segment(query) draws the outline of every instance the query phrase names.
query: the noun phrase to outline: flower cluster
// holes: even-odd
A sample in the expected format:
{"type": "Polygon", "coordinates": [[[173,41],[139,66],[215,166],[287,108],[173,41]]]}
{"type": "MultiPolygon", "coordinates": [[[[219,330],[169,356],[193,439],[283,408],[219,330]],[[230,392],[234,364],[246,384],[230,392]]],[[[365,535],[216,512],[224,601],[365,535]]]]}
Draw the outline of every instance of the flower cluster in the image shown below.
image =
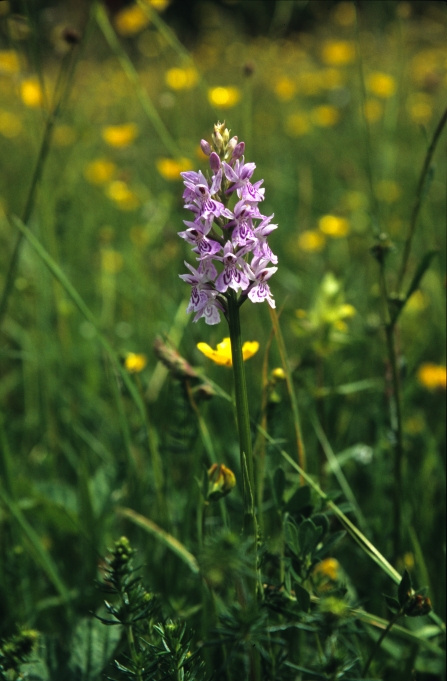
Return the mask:
{"type": "Polygon", "coordinates": [[[185,262],[190,272],[179,276],[193,287],[187,312],[195,312],[194,322],[203,317],[208,325],[220,322],[220,312],[226,313],[230,289],[236,292],[240,291],[239,304],[248,299],[255,303],[267,300],[271,307],[276,307],[267,281],[278,268],[267,266],[271,263],[277,264],[277,257],[272,253],[266,238],[278,226],[270,223],[273,215],[267,217],[261,214],[257,205],[264,199],[263,179],[253,184],[250,181],[256,167],[254,163],[245,163],[243,154],[246,145],[235,137],[231,137],[224,124],[216,123],[212,137],[212,145],[202,139],[201,148],[208,157],[212,176],[207,180],[201,171],[182,172],[185,188],[183,195],[185,207],[193,213],[193,221],[185,220],[186,229],[178,234],[190,244],[198,262],[197,268],[185,262]],[[231,199],[234,204],[231,210],[228,206],[231,199]],[[220,271],[215,267],[218,262],[220,271]]]}

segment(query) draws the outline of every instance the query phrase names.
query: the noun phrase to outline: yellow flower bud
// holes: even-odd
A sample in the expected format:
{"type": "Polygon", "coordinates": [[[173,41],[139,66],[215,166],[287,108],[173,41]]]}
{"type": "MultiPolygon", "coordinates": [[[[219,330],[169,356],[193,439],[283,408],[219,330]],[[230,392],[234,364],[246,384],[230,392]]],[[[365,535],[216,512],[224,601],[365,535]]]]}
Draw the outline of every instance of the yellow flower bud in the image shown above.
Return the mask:
{"type": "Polygon", "coordinates": [[[217,501],[230,492],[236,486],[236,479],[233,472],[223,464],[213,464],[208,471],[208,492],[207,497],[208,501],[217,501]]]}

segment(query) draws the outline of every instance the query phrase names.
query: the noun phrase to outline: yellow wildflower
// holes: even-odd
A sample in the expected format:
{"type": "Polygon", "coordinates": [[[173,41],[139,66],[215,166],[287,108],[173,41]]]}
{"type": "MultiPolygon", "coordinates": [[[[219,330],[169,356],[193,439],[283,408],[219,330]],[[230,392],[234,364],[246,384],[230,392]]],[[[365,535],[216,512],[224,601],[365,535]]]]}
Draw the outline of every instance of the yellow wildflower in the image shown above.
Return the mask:
{"type": "Polygon", "coordinates": [[[331,127],[336,124],[339,120],[340,116],[338,109],[333,106],[329,105],[321,105],[312,110],[312,120],[314,124],[323,127],[331,127]]]}
{"type": "MultiPolygon", "coordinates": [[[[201,342],[197,344],[197,348],[208,358],[215,362],[216,364],[231,367],[232,365],[232,355],[230,338],[224,338],[223,341],[217,344],[216,350],[212,349],[208,344],[201,342]]],[[[242,353],[244,361],[252,357],[259,350],[259,344],[256,340],[251,342],[245,342],[242,347],[242,353]]]]}
{"type": "Polygon", "coordinates": [[[128,186],[124,181],[116,180],[109,184],[106,190],[107,196],[114,201],[119,209],[124,210],[135,210],[140,204],[138,197],[128,186]]]}
{"type": "Polygon", "coordinates": [[[316,230],[306,230],[301,233],[298,238],[298,245],[300,249],[306,252],[316,252],[320,251],[324,248],[326,241],[324,235],[316,230]]]}
{"type": "Polygon", "coordinates": [[[442,389],[446,390],[447,376],[445,366],[438,365],[431,363],[424,363],[418,368],[417,377],[420,383],[426,388],[431,391],[442,389]]]}
{"type": "Polygon", "coordinates": [[[122,148],[130,145],[135,139],[138,133],[138,127],[134,122],[115,126],[108,126],[104,128],[103,127],[102,136],[105,142],[110,146],[118,148],[122,148]]]}
{"type": "Polygon", "coordinates": [[[432,117],[433,112],[432,99],[428,94],[421,92],[411,94],[407,101],[407,109],[412,120],[417,123],[423,125],[429,122],[432,117]]]}
{"type": "Polygon", "coordinates": [[[286,131],[290,136],[294,137],[298,137],[305,134],[309,132],[311,126],[307,117],[304,113],[298,112],[289,115],[286,120],[286,131]]]}
{"type": "Polygon", "coordinates": [[[407,570],[411,570],[413,569],[415,565],[415,561],[414,554],[411,552],[406,552],[403,557],[403,561],[404,565],[407,570]]]}
{"type": "Polygon", "coordinates": [[[377,100],[373,99],[368,99],[364,104],[363,110],[366,120],[371,123],[374,123],[381,119],[383,112],[383,104],[377,100]]]}
{"type": "Polygon", "coordinates": [[[114,21],[116,30],[120,35],[127,36],[132,36],[142,31],[150,22],[148,14],[136,4],[124,8],[117,13],[114,21]]]}
{"type": "Polygon", "coordinates": [[[21,133],[22,129],[22,125],[20,119],[12,113],[5,111],[0,111],[0,134],[7,138],[11,139],[17,136],[21,133]]]}
{"type": "Polygon", "coordinates": [[[401,191],[399,185],[395,181],[387,180],[381,180],[376,186],[375,192],[378,199],[386,203],[392,203],[396,201],[401,195],[401,191]]]}
{"type": "Polygon", "coordinates": [[[156,10],[159,12],[163,12],[170,4],[172,0],[146,0],[146,2],[156,10]]]}
{"type": "Polygon", "coordinates": [[[147,359],[146,355],[129,352],[125,358],[124,366],[129,373],[138,373],[142,371],[146,367],[147,363],[147,359]]]}
{"type": "Polygon", "coordinates": [[[91,161],[85,168],[84,175],[88,182],[92,184],[99,185],[111,181],[116,171],[116,166],[112,161],[102,158],[91,161]]]}
{"type": "Polygon", "coordinates": [[[330,65],[344,65],[353,62],[355,59],[356,53],[354,43],[347,41],[332,41],[330,40],[325,42],[322,52],[322,58],[324,62],[330,65]]]}
{"type": "Polygon", "coordinates": [[[278,368],[273,369],[271,373],[271,377],[276,381],[281,380],[286,380],[286,375],[282,367],[276,367],[278,368]]]}
{"type": "Polygon", "coordinates": [[[293,98],[297,91],[297,87],[294,81],[289,78],[285,76],[277,81],[274,87],[274,91],[277,97],[281,101],[288,101],[293,98]]]}
{"type": "Polygon", "coordinates": [[[36,79],[27,79],[22,81],[20,88],[21,99],[26,106],[30,108],[37,108],[42,106],[43,102],[43,95],[41,87],[39,83],[36,79]]]}
{"type": "Polygon", "coordinates": [[[0,50],[0,73],[13,74],[17,74],[20,70],[20,61],[18,53],[14,50],[0,50]]]}
{"type": "Polygon", "coordinates": [[[181,68],[172,68],[167,71],[165,75],[165,82],[172,90],[186,90],[191,89],[198,83],[198,73],[196,69],[192,67],[183,69],[181,68]]]}
{"type": "Polygon", "coordinates": [[[165,180],[172,181],[181,181],[182,179],[180,173],[185,172],[192,169],[193,165],[189,159],[185,158],[176,159],[164,158],[158,158],[156,164],[156,166],[159,173],[165,180]]]}
{"type": "Polygon", "coordinates": [[[110,274],[115,274],[122,270],[123,264],[123,257],[121,253],[110,248],[106,248],[101,250],[101,266],[104,271],[110,274]]]}
{"type": "Polygon", "coordinates": [[[211,105],[217,108],[230,108],[236,105],[239,101],[241,97],[241,94],[239,89],[235,87],[216,87],[208,89],[208,99],[211,105]]]}
{"type": "Polygon", "coordinates": [[[351,26],[355,23],[356,17],[356,11],[355,6],[353,2],[339,2],[335,7],[332,13],[333,20],[337,24],[344,27],[351,26]]]}
{"type": "Polygon", "coordinates": [[[408,300],[405,307],[405,311],[412,313],[417,313],[422,311],[427,308],[430,302],[429,296],[419,289],[418,288],[411,296],[408,300]]]}
{"type": "Polygon", "coordinates": [[[76,135],[75,131],[72,126],[64,125],[59,125],[54,129],[53,138],[54,143],[58,146],[68,146],[74,143],[76,139],[76,135]]]}
{"type": "Polygon", "coordinates": [[[339,562],[334,558],[327,558],[315,566],[314,571],[314,575],[326,577],[335,582],[338,578],[340,567],[339,562]]]}
{"type": "Polygon", "coordinates": [[[325,215],[320,218],[319,223],[319,229],[325,234],[331,237],[336,238],[341,238],[347,236],[350,230],[350,226],[348,220],[344,218],[333,215],[325,215]]]}
{"type": "Polygon", "coordinates": [[[377,96],[386,99],[394,95],[396,88],[396,83],[394,78],[388,74],[380,72],[374,72],[369,75],[366,83],[368,90],[377,96]]]}

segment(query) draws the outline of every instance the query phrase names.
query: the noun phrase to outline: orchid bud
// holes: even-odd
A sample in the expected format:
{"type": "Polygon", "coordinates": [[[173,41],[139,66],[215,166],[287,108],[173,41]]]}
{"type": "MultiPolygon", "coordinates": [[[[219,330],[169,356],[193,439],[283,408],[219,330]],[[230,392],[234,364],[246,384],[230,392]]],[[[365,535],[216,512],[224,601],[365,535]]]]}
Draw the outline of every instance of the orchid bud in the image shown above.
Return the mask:
{"type": "Polygon", "coordinates": [[[212,133],[212,138],[214,146],[214,147],[217,151],[221,151],[223,147],[223,140],[222,136],[220,132],[215,130],[215,131],[216,132],[212,133]]]}
{"type": "Polygon", "coordinates": [[[214,174],[216,174],[219,170],[221,166],[221,162],[219,157],[217,153],[213,151],[210,155],[210,167],[214,174]]]}
{"type": "Polygon", "coordinates": [[[235,148],[233,152],[232,159],[236,160],[241,157],[244,153],[245,149],[245,142],[241,141],[243,142],[238,143],[235,148]]]}
{"type": "Polygon", "coordinates": [[[200,143],[201,148],[203,153],[207,156],[210,156],[211,152],[211,147],[209,143],[204,139],[202,139],[200,143]]]}

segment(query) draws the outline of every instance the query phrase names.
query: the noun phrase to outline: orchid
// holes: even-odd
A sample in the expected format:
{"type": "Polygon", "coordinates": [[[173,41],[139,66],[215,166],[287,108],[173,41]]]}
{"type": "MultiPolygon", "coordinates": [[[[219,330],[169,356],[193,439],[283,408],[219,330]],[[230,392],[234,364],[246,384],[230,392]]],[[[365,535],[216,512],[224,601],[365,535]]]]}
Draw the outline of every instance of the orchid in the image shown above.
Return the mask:
{"type": "Polygon", "coordinates": [[[191,273],[179,275],[183,280],[192,286],[191,296],[187,311],[195,313],[194,322],[203,317],[208,325],[220,322],[220,313],[227,315],[230,290],[239,294],[240,305],[247,300],[256,303],[266,301],[274,308],[275,303],[267,281],[278,268],[267,266],[271,263],[275,265],[279,261],[268,245],[267,236],[278,227],[270,222],[274,216],[264,216],[257,205],[264,200],[265,189],[261,187],[263,180],[251,182],[257,164],[244,161],[245,144],[236,137],[231,138],[224,124],[217,123],[214,127],[211,144],[205,140],[200,141],[202,149],[209,158],[210,171],[208,180],[201,171],[182,172],[185,188],[183,193],[184,207],[192,212],[193,219],[183,221],[187,228],[178,234],[191,246],[199,265],[197,269],[186,263],[191,273]],[[234,194],[238,199],[232,208],[228,205],[234,194]]]}

